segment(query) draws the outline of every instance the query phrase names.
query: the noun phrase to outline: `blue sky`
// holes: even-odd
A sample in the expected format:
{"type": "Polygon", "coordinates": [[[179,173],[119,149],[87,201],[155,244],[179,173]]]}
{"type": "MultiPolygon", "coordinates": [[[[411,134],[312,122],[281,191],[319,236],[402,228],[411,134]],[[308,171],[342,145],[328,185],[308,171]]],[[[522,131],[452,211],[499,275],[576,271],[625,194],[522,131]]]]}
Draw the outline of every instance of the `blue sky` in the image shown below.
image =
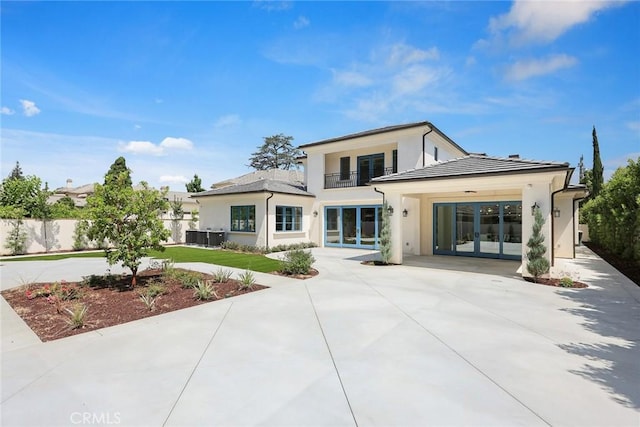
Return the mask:
{"type": "Polygon", "coordinates": [[[52,188],[63,186],[69,177],[78,185],[102,180],[111,163],[122,154],[133,171],[133,180],[184,191],[184,184],[197,172],[206,188],[214,182],[249,172],[248,159],[267,136],[282,133],[293,136],[296,145],[389,125],[429,120],[468,151],[503,156],[516,153],[531,159],[566,161],[576,166],[582,153],[587,167],[592,165],[591,126],[597,128],[606,177],[640,152],[640,2],[456,2],[2,2],[1,7],[1,170],[5,177],[18,160],[25,174],[40,176],[52,188]]]}

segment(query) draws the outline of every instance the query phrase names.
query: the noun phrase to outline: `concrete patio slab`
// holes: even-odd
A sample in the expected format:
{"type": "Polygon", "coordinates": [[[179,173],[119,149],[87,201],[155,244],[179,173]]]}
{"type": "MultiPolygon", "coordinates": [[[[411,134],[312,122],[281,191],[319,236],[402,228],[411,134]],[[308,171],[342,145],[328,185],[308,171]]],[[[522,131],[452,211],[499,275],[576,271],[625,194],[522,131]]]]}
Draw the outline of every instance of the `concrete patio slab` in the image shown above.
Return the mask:
{"type": "MultiPolygon", "coordinates": [[[[380,425],[592,425],[637,426],[640,422],[640,289],[591,252],[581,247],[579,257],[558,266],[591,286],[584,290],[563,290],[525,282],[512,272],[515,263],[474,264],[465,259],[442,257],[411,257],[406,265],[386,267],[362,265],[360,261],[377,255],[367,251],[318,248],[313,250],[320,276],[303,281],[258,273],[256,277],[270,289],[42,344],[4,301],[0,301],[2,328],[2,384],[1,420],[3,426],[27,426],[85,424],[156,425],[293,425],[297,426],[380,425]]],[[[67,274],[103,274],[106,263],[95,259],[76,259],[51,262],[29,261],[3,264],[0,268],[3,289],[19,285],[26,275],[43,280],[75,280],[67,274]]],[[[194,263],[187,267],[211,273],[216,266],[194,263]]]]}

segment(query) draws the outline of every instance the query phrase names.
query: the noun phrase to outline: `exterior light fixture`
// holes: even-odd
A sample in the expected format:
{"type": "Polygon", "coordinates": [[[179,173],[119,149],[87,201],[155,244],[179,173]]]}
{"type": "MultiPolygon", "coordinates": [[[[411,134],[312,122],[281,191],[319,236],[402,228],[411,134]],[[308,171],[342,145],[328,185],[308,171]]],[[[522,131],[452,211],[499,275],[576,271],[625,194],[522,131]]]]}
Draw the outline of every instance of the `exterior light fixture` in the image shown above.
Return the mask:
{"type": "Polygon", "coordinates": [[[404,209],[402,213],[403,215],[403,217],[407,217],[408,215],[408,210],[406,209],[404,209]]]}
{"type": "Polygon", "coordinates": [[[561,213],[561,212],[559,208],[555,208],[553,211],[554,217],[559,218],[561,213]]]}
{"type": "Polygon", "coordinates": [[[390,216],[393,215],[394,210],[392,206],[388,206],[387,211],[390,216]]]}
{"type": "Polygon", "coordinates": [[[531,206],[531,215],[534,216],[535,214],[536,209],[539,209],[539,204],[538,206],[537,202],[533,202],[535,203],[531,206]]]}
{"type": "Polygon", "coordinates": [[[318,211],[316,210],[317,211],[313,211],[313,216],[316,217],[318,216],[318,211]]]}

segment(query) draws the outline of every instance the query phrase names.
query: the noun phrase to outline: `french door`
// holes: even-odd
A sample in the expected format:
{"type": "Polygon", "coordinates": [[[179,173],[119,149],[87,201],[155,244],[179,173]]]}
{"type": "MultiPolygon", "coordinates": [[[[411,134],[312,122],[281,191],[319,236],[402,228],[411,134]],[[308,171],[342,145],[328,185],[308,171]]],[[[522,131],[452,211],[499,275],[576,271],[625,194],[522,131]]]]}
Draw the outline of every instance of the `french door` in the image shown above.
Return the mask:
{"type": "Polygon", "coordinates": [[[454,255],[517,259],[521,258],[522,244],[522,202],[477,202],[475,203],[439,203],[434,205],[434,253],[454,255]]]}
{"type": "Polygon", "coordinates": [[[369,248],[374,249],[378,247],[379,241],[379,234],[382,219],[381,206],[357,206],[325,207],[325,245],[329,246],[363,248],[369,248]]]}

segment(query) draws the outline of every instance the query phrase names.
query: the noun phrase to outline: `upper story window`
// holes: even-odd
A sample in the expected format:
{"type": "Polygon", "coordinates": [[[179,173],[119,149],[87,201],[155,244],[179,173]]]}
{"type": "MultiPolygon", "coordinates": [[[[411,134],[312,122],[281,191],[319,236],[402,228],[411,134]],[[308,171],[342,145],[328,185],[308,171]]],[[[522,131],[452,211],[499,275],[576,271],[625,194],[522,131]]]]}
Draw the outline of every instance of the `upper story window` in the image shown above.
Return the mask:
{"type": "Polygon", "coordinates": [[[282,206],[276,206],[276,231],[302,231],[302,207],[282,206]]]}
{"type": "Polygon", "coordinates": [[[398,151],[396,148],[392,153],[392,173],[397,173],[398,171],[398,159],[397,157],[398,151]]]}
{"type": "Polygon", "coordinates": [[[349,180],[350,178],[350,157],[346,156],[348,157],[341,157],[340,160],[340,180],[349,180]]]}
{"type": "Polygon", "coordinates": [[[255,232],[255,205],[248,205],[244,206],[231,206],[231,231],[251,232],[255,232]]]}
{"type": "Polygon", "coordinates": [[[436,146],[434,146],[434,160],[437,161],[438,161],[438,147],[436,146]]]}
{"type": "Polygon", "coordinates": [[[371,179],[385,174],[384,159],[384,153],[380,153],[376,154],[368,155],[358,157],[358,186],[365,186],[371,179]]]}

